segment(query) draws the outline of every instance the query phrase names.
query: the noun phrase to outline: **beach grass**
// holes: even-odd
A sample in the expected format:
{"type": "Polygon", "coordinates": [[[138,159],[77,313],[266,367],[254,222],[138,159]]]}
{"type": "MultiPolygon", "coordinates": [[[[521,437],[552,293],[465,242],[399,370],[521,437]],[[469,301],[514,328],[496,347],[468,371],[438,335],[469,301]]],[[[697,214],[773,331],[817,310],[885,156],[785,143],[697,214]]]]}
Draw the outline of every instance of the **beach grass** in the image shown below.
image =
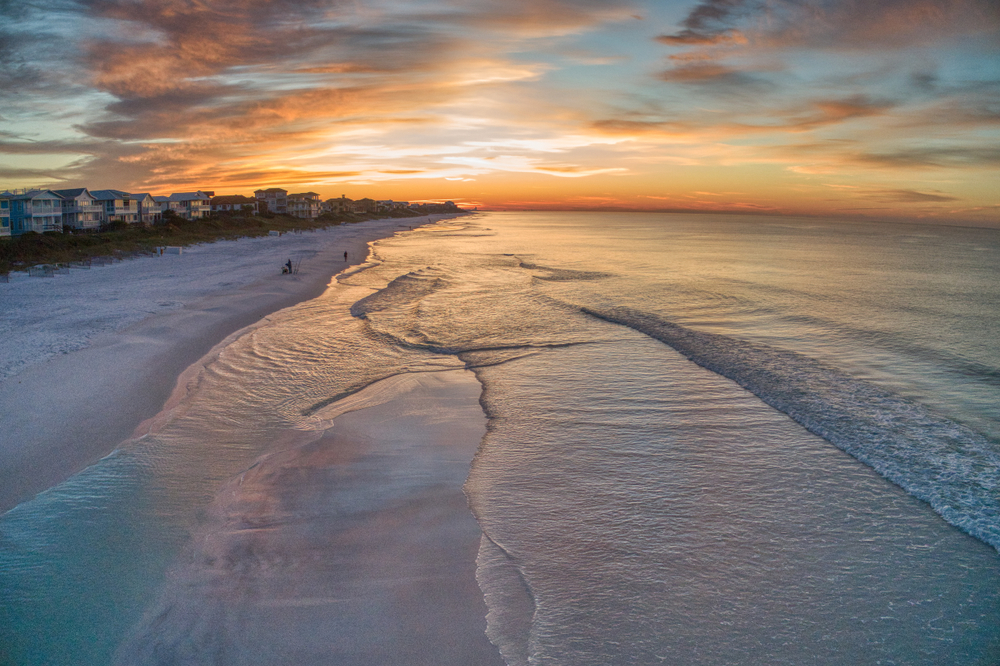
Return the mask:
{"type": "Polygon", "coordinates": [[[287,215],[244,216],[239,214],[231,215],[214,215],[196,220],[186,220],[177,216],[149,226],[136,224],[114,223],[94,232],[49,232],[42,234],[31,232],[16,237],[0,239],[0,275],[41,265],[59,266],[106,257],[118,258],[154,253],[159,246],[189,246],[195,244],[248,237],[265,236],[274,231],[281,233],[306,231],[388,217],[418,217],[420,213],[408,210],[395,210],[378,213],[352,213],[324,214],[313,220],[301,219],[287,215]]]}

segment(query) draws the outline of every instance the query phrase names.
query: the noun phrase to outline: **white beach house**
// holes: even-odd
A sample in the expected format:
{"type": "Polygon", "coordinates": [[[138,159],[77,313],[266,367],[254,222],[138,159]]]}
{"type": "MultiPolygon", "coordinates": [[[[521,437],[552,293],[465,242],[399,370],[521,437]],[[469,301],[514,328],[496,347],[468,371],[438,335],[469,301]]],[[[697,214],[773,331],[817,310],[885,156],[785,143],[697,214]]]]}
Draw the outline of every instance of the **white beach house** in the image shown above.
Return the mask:
{"type": "Polygon", "coordinates": [[[143,224],[148,226],[160,221],[162,214],[160,205],[150,193],[133,193],[130,197],[138,203],[138,209],[139,221],[143,224]]]}
{"type": "Polygon", "coordinates": [[[269,212],[279,214],[288,214],[288,191],[280,188],[257,189],[254,194],[260,205],[261,212],[269,212]]]}
{"type": "Polygon", "coordinates": [[[209,214],[211,210],[211,194],[201,191],[182,193],[174,193],[167,197],[160,196],[152,198],[160,205],[161,212],[171,211],[183,218],[189,220],[201,219],[209,214]]]}
{"type": "Polygon", "coordinates": [[[79,230],[98,230],[103,222],[104,206],[85,188],[55,190],[53,191],[61,197],[62,221],[63,226],[79,230]]]}
{"type": "Polygon", "coordinates": [[[287,200],[287,212],[297,218],[304,219],[314,219],[320,215],[322,211],[322,202],[319,194],[312,192],[307,193],[289,194],[287,200]]]}

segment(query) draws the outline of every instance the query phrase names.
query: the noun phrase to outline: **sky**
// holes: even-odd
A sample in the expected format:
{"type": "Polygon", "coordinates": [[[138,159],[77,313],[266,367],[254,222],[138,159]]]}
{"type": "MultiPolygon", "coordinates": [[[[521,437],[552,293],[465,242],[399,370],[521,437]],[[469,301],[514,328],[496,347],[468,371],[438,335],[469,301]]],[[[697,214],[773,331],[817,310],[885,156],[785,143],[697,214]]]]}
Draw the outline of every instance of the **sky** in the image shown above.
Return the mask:
{"type": "Polygon", "coordinates": [[[991,0],[49,0],[37,5],[18,0],[0,0],[0,189],[30,187],[112,189],[159,194],[198,190],[250,195],[257,188],[412,201],[443,200],[490,209],[576,209],[681,210],[937,220],[1000,226],[1000,1],[991,0]]]}

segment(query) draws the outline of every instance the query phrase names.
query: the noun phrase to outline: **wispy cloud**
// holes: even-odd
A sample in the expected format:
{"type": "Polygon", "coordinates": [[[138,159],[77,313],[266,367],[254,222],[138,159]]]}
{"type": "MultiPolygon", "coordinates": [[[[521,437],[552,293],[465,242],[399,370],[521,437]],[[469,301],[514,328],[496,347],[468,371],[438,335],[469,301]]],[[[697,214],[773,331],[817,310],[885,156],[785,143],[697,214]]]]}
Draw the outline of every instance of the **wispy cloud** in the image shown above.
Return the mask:
{"type": "Polygon", "coordinates": [[[657,38],[665,44],[709,46],[734,43],[773,47],[791,47],[867,50],[919,46],[956,36],[979,35],[995,42],[998,38],[995,30],[1000,17],[1000,8],[990,0],[768,0],[704,0],[693,7],[681,24],[681,30],[657,38]]]}
{"type": "Polygon", "coordinates": [[[938,192],[923,192],[905,189],[863,189],[858,191],[857,197],[877,201],[883,203],[925,203],[930,202],[937,203],[952,202],[960,199],[938,192]]]}

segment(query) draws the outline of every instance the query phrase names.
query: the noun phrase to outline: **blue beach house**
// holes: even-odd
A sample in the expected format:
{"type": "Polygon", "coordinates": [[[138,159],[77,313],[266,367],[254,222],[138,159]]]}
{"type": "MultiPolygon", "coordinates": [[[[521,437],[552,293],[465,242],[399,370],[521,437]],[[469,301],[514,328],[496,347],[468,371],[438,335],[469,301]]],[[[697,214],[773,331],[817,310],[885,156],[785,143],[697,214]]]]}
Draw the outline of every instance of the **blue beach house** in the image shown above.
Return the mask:
{"type": "Polygon", "coordinates": [[[0,237],[7,237],[11,236],[10,217],[10,197],[6,194],[0,194],[0,237]]]}
{"type": "Polygon", "coordinates": [[[62,197],[50,190],[31,190],[26,193],[10,195],[10,227],[12,236],[16,236],[33,231],[39,233],[62,230],[62,197]]]}

